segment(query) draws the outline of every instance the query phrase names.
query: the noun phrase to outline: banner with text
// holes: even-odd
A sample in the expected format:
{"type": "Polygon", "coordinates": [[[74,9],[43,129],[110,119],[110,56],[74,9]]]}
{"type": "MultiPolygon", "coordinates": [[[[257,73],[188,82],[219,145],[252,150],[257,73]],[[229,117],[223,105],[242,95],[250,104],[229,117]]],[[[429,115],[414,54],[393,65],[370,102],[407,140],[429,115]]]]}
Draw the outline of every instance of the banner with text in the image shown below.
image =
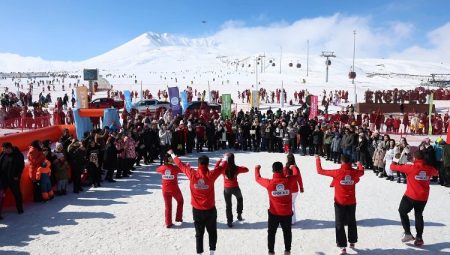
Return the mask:
{"type": "Polygon", "coordinates": [[[311,96],[310,99],[310,109],[309,120],[313,119],[318,116],[318,96],[311,96]]]}
{"type": "Polygon", "coordinates": [[[172,111],[173,116],[181,115],[182,114],[182,110],[180,104],[179,92],[179,88],[177,87],[168,87],[168,91],[170,100],[170,103],[172,111]]]}
{"type": "Polygon", "coordinates": [[[231,94],[223,94],[222,97],[222,109],[221,107],[222,116],[225,118],[230,118],[231,116],[231,94]]]}

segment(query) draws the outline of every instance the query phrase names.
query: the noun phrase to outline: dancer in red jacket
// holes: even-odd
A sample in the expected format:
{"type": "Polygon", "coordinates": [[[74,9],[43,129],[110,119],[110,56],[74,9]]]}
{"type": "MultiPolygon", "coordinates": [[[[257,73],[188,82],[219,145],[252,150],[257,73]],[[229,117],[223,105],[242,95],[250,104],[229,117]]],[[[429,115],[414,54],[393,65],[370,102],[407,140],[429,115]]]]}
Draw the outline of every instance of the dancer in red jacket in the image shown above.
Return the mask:
{"type": "Polygon", "coordinates": [[[286,177],[292,176],[293,174],[293,169],[296,168],[297,173],[298,171],[298,176],[296,176],[297,180],[294,184],[292,188],[292,211],[293,209],[292,222],[293,226],[296,222],[296,217],[295,202],[298,195],[299,189],[301,194],[302,193],[304,192],[304,189],[301,174],[299,169],[296,164],[294,155],[290,152],[287,156],[287,162],[283,170],[284,173],[286,177]]]}
{"type": "Polygon", "coordinates": [[[297,181],[298,172],[298,168],[292,168],[293,172],[292,176],[286,177],[283,173],[283,164],[280,162],[275,162],[272,166],[273,178],[269,179],[261,178],[260,171],[261,166],[257,165],[255,168],[255,179],[259,184],[267,189],[269,197],[270,206],[268,212],[268,245],[269,255],[275,254],[274,250],[276,231],[280,224],[283,232],[285,248],[285,255],[289,255],[291,250],[292,236],[291,222],[292,220],[292,188],[297,181]]]}
{"type": "Polygon", "coordinates": [[[176,166],[172,164],[173,160],[167,153],[164,157],[164,164],[158,167],[155,171],[162,175],[162,192],[165,204],[165,223],[167,228],[171,228],[173,226],[172,219],[172,198],[176,199],[177,205],[175,221],[178,222],[182,222],[183,208],[184,200],[181,192],[179,188],[178,183],[177,175],[183,172],[176,166]]]}
{"type": "Polygon", "coordinates": [[[244,219],[242,217],[243,205],[243,199],[241,191],[238,182],[237,177],[239,174],[248,172],[249,170],[248,168],[240,166],[236,166],[235,161],[234,153],[230,153],[228,157],[227,163],[227,167],[224,173],[222,174],[224,178],[224,197],[226,204],[226,211],[227,223],[228,227],[233,228],[232,199],[232,195],[236,196],[237,202],[237,218],[240,222],[244,219]]]}
{"type": "Polygon", "coordinates": [[[346,250],[347,244],[347,238],[345,230],[345,221],[348,225],[348,240],[350,243],[350,248],[354,248],[358,238],[357,233],[357,227],[355,215],[356,207],[355,186],[359,181],[361,176],[364,175],[364,169],[360,162],[358,162],[358,169],[356,170],[351,167],[351,159],[346,155],[341,155],[341,168],[334,170],[323,170],[321,164],[320,157],[316,154],[316,165],[318,174],[333,177],[332,185],[334,186],[335,192],[335,220],[336,238],[337,246],[341,248],[341,254],[347,254],[346,250]]]}
{"type": "Polygon", "coordinates": [[[430,182],[431,177],[438,176],[438,172],[434,167],[427,165],[424,160],[424,154],[420,151],[416,151],[414,155],[415,159],[413,165],[399,165],[394,162],[390,166],[392,170],[406,174],[407,178],[407,189],[402,199],[398,210],[399,210],[401,220],[404,231],[404,237],[402,238],[402,242],[407,242],[415,240],[414,245],[419,246],[424,244],[422,237],[424,227],[423,212],[429,196],[430,182]],[[414,208],[415,218],[415,225],[417,233],[415,238],[411,235],[410,224],[408,213],[414,208]]]}
{"type": "Polygon", "coordinates": [[[172,150],[168,151],[174,161],[174,162],[187,177],[190,181],[191,201],[193,209],[193,216],[196,233],[196,249],[198,254],[203,254],[203,238],[206,227],[209,237],[210,255],[215,254],[217,239],[217,211],[215,205],[215,199],[214,184],[217,178],[223,173],[227,166],[228,153],[224,155],[224,159],[217,162],[213,171],[209,171],[208,167],[209,163],[209,158],[205,155],[200,156],[198,159],[198,169],[196,170],[185,164],[174,154],[172,150]]]}

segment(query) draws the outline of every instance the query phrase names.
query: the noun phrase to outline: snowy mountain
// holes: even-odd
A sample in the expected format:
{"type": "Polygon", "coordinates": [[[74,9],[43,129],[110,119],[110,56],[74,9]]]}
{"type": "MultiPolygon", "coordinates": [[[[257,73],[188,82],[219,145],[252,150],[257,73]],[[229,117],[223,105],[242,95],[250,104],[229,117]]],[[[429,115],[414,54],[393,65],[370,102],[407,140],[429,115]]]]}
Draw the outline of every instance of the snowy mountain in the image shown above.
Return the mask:
{"type": "MultiPolygon", "coordinates": [[[[352,65],[352,59],[339,57],[339,51],[336,52],[337,57],[331,59],[332,63],[329,67],[329,82],[325,84],[325,59],[320,56],[321,52],[310,52],[309,59],[304,52],[283,52],[280,57],[280,52],[265,52],[257,65],[256,54],[242,52],[242,49],[229,49],[215,37],[201,38],[190,38],[149,32],[143,34],[124,44],[101,55],[79,62],[47,61],[43,59],[34,57],[24,57],[8,53],[0,54],[0,72],[55,71],[64,71],[81,73],[82,68],[99,68],[104,75],[111,74],[108,79],[117,88],[126,87],[137,80],[142,80],[145,86],[155,87],[174,85],[181,86],[192,85],[199,89],[205,89],[207,84],[211,84],[211,89],[217,89],[234,94],[239,90],[253,88],[257,80],[260,87],[264,87],[270,90],[281,87],[282,82],[285,89],[290,90],[306,87],[312,91],[320,92],[324,89],[347,89],[353,92],[354,86],[348,78],[348,73],[352,65]],[[126,80],[118,74],[133,74],[132,79],[126,80]],[[297,64],[302,65],[298,69],[297,64]]],[[[366,89],[383,89],[395,87],[415,87],[426,81],[431,73],[450,74],[450,67],[440,63],[428,63],[421,60],[415,61],[388,59],[363,59],[357,58],[355,64],[357,94],[361,96],[366,89]]]]}

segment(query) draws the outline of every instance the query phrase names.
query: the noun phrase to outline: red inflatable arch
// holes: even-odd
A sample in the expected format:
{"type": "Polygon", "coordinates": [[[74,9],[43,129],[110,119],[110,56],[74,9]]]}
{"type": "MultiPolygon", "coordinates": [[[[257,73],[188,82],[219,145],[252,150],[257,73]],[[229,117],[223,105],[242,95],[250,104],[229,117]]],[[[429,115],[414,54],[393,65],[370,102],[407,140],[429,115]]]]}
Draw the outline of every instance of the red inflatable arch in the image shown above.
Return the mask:
{"type": "MultiPolygon", "coordinates": [[[[70,134],[75,137],[75,127],[72,125],[56,125],[50,127],[44,128],[22,133],[5,136],[0,137],[0,144],[7,142],[11,142],[13,145],[18,147],[20,151],[27,151],[30,145],[33,140],[44,140],[48,139],[54,142],[58,141],[62,134],[64,129],[68,129],[70,134]]],[[[28,175],[28,163],[26,162],[21,178],[21,191],[24,203],[31,202],[33,201],[33,189],[31,181],[28,175]]],[[[15,201],[13,196],[9,190],[7,191],[4,203],[4,207],[8,207],[15,206],[15,201]]]]}

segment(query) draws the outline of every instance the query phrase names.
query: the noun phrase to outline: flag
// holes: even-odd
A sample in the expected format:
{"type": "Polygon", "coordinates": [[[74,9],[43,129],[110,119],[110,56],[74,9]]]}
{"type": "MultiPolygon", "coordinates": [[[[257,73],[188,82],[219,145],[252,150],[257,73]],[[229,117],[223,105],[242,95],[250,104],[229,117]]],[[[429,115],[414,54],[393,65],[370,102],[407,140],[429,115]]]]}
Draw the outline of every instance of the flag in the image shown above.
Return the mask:
{"type": "Polygon", "coordinates": [[[168,87],[168,91],[170,100],[171,107],[173,116],[181,115],[182,111],[180,104],[179,91],[178,87],[168,87]]]}
{"type": "Polygon", "coordinates": [[[310,109],[309,120],[313,119],[318,116],[318,96],[315,96],[311,95],[310,98],[310,109]]]}
{"type": "Polygon", "coordinates": [[[432,135],[433,128],[431,118],[432,118],[433,102],[434,101],[433,98],[433,93],[431,93],[428,98],[429,108],[429,122],[428,135],[432,135]]]}
{"type": "Polygon", "coordinates": [[[186,91],[182,91],[180,94],[180,98],[181,102],[182,113],[184,113],[185,112],[188,105],[188,96],[186,91]]]}
{"type": "Polygon", "coordinates": [[[257,90],[252,90],[251,93],[251,101],[250,99],[251,104],[251,108],[259,108],[260,99],[259,98],[259,91],[257,90]]]}
{"type": "Polygon", "coordinates": [[[222,97],[222,105],[221,110],[222,116],[226,119],[231,117],[231,94],[223,94],[222,97]]]}
{"type": "Polygon", "coordinates": [[[132,104],[131,94],[129,90],[125,90],[124,93],[124,99],[125,107],[127,111],[127,112],[131,112],[132,104]]]}

